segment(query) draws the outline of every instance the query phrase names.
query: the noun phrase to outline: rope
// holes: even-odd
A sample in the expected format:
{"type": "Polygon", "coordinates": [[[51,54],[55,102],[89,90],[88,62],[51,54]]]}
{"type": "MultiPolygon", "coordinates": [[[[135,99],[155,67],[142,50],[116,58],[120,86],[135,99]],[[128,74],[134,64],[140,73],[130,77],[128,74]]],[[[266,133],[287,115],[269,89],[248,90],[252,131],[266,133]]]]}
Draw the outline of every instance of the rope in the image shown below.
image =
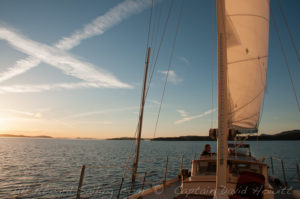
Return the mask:
{"type": "Polygon", "coordinates": [[[183,9],[184,4],[184,0],[182,0],[182,2],[180,12],[178,19],[178,23],[177,23],[175,35],[172,45],[171,52],[169,60],[169,63],[167,71],[165,80],[162,94],[160,104],[159,109],[155,126],[154,134],[153,137],[155,137],[157,131],[158,123],[160,116],[162,106],[166,90],[166,88],[168,80],[169,72],[172,64],[174,52],[175,50],[176,43],[179,30],[179,28],[181,20],[183,9]]]}
{"type": "Polygon", "coordinates": [[[148,55],[147,50],[149,46],[150,35],[151,29],[152,19],[153,5],[153,0],[152,1],[150,13],[149,22],[148,28],[147,41],[146,50],[145,61],[146,63],[147,57],[147,53],[148,55]]]}
{"type": "MultiPolygon", "coordinates": [[[[160,41],[158,51],[156,55],[155,62],[155,64],[154,64],[151,72],[150,75],[147,86],[146,92],[145,96],[146,94],[146,98],[150,87],[150,86],[153,75],[157,62],[161,47],[164,40],[164,38],[168,23],[171,13],[173,6],[173,0],[172,0],[170,5],[167,18],[165,22],[164,27],[163,33],[160,41]]],[[[123,178],[125,178],[125,168],[127,168],[128,170],[128,164],[126,164],[126,167],[124,167],[123,178]]],[[[160,11],[159,21],[160,23],[161,9],[160,11]]],[[[148,31],[148,34],[150,34],[150,31],[148,31]]],[[[150,16],[152,17],[152,13],[150,16]]],[[[138,126],[137,127],[138,129],[138,126]]],[[[152,141],[151,142],[152,144],[152,141]]]]}
{"type": "MultiPolygon", "coordinates": [[[[159,5],[157,1],[157,5],[156,7],[157,11],[159,7],[160,7],[159,11],[159,15],[157,20],[155,20],[153,33],[153,37],[154,37],[152,41],[152,45],[154,43],[154,47],[152,46],[152,54],[154,55],[156,52],[156,48],[157,48],[155,44],[157,43],[158,36],[159,34],[159,30],[161,29],[159,29],[161,21],[162,12],[163,8],[163,4],[160,4],[161,6],[157,6],[159,5]]],[[[150,62],[150,66],[149,71],[152,71],[154,66],[153,61],[155,56],[152,56],[150,62]]],[[[150,77],[148,80],[148,85],[150,85],[150,77]]],[[[155,17],[156,19],[156,16],[155,17]]]]}
{"type": "Polygon", "coordinates": [[[278,6],[279,4],[280,12],[284,20],[285,25],[288,31],[289,37],[291,41],[292,45],[297,56],[298,61],[300,64],[300,58],[297,48],[295,44],[295,42],[290,29],[285,15],[283,9],[281,5],[280,0],[277,0],[278,6]]]}
{"type": "Polygon", "coordinates": [[[277,25],[277,24],[274,17],[273,16],[271,12],[271,18],[273,22],[274,28],[277,35],[278,39],[280,43],[281,50],[284,57],[285,65],[288,71],[289,76],[291,84],[293,91],[296,101],[299,113],[300,111],[300,107],[299,102],[296,91],[294,84],[294,82],[292,78],[291,72],[288,64],[287,58],[283,45],[282,41],[280,37],[279,31],[277,25]]]}
{"type": "MultiPolygon", "coordinates": [[[[154,134],[153,132],[153,137],[154,139],[157,131],[158,123],[160,116],[162,105],[165,94],[166,87],[168,79],[169,72],[171,67],[174,53],[176,44],[176,42],[179,30],[181,20],[183,11],[184,4],[184,0],[182,0],[180,11],[178,18],[178,22],[177,23],[175,35],[172,45],[171,53],[170,55],[168,68],[164,84],[163,91],[161,98],[160,104],[156,121],[155,125],[154,134]]],[[[151,143],[149,151],[147,155],[147,158],[148,160],[152,151],[153,146],[153,142],[151,139],[151,143]]],[[[146,173],[147,171],[148,165],[146,165],[146,173]]],[[[172,4],[171,6],[173,6],[172,4]]],[[[172,2],[173,4],[173,1],[172,2]]]]}
{"type": "Polygon", "coordinates": [[[157,14],[159,5],[158,0],[156,0],[156,3],[154,15],[154,22],[152,26],[153,28],[153,32],[151,36],[151,39],[150,46],[152,46],[154,42],[154,38],[156,31],[157,25],[156,27],[157,18],[157,14]]]}
{"type": "Polygon", "coordinates": [[[165,22],[163,31],[161,39],[159,45],[158,51],[156,55],[155,60],[151,73],[150,73],[148,86],[146,92],[146,96],[147,96],[150,86],[152,79],[156,66],[158,58],[160,53],[161,47],[163,43],[167,27],[171,13],[173,8],[174,0],[172,0],[169,8],[167,18],[165,22]]]}

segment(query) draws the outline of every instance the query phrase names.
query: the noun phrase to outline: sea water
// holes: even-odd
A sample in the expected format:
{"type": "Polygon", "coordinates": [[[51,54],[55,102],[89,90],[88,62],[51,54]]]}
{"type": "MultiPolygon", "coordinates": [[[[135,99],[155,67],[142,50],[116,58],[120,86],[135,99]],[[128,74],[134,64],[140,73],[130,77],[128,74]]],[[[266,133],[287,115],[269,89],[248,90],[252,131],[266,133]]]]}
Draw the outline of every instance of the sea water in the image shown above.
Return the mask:
{"type": "MultiPolygon", "coordinates": [[[[131,168],[134,150],[135,141],[131,140],[94,140],[72,139],[50,139],[28,138],[0,138],[0,198],[9,198],[17,196],[20,198],[74,198],[76,197],[82,166],[86,165],[83,181],[83,185],[80,193],[82,197],[99,198],[115,198],[120,190],[121,197],[126,197],[130,191],[131,171],[126,168],[131,168]],[[125,179],[120,189],[122,177],[125,179]]],[[[136,191],[142,188],[142,182],[147,171],[145,188],[159,184],[164,180],[164,175],[166,164],[166,158],[168,155],[167,176],[167,180],[177,176],[179,172],[182,158],[183,156],[183,168],[191,169],[191,162],[194,157],[198,158],[205,144],[209,143],[212,147],[212,151],[216,151],[216,142],[210,141],[142,141],[138,177],[137,175],[136,191]]],[[[286,178],[290,186],[299,189],[296,167],[296,163],[300,163],[300,152],[299,154],[300,141],[252,141],[248,142],[251,146],[252,155],[258,158],[265,157],[268,164],[270,165],[270,156],[273,156],[274,175],[278,176],[283,179],[282,165],[278,159],[283,159],[286,174],[286,178]]],[[[270,166],[269,173],[273,175],[270,166]]]]}

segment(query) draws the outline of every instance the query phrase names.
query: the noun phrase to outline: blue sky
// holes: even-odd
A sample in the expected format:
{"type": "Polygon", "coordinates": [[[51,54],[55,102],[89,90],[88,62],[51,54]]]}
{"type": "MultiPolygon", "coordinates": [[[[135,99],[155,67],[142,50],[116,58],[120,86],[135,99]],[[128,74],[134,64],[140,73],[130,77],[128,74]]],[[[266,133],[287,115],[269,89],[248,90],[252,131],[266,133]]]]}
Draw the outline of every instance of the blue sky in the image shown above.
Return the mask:
{"type": "MultiPolygon", "coordinates": [[[[124,1],[120,0],[101,1],[97,0],[82,1],[30,0],[19,1],[11,0],[0,0],[0,98],[0,131],[5,132],[35,135],[45,134],[57,137],[92,137],[101,138],[125,136],[133,136],[137,125],[146,48],[148,25],[151,1],[145,0],[124,1]]],[[[216,127],[217,88],[216,75],[216,26],[215,1],[205,0],[186,0],[172,64],[170,75],[156,136],[207,135],[213,119],[213,127],[216,127]],[[214,105],[212,108],[212,65],[214,69],[214,105]],[[183,122],[177,121],[192,117],[183,122]]],[[[299,128],[299,113],[277,37],[271,23],[267,88],[260,128],[260,133],[270,133],[299,128]]],[[[169,61],[171,44],[174,36],[177,18],[181,1],[174,1],[174,8],[172,13],[147,100],[143,137],[153,137],[153,133],[165,76],[169,61]]],[[[293,50],[276,1],[271,0],[271,10],[278,24],[297,92],[300,96],[300,65],[293,50]]],[[[300,46],[300,28],[298,19],[300,16],[298,10],[300,4],[298,0],[281,1],[298,50],[300,46]]],[[[158,1],[163,10],[162,25],[165,20],[170,1],[158,1]]]]}

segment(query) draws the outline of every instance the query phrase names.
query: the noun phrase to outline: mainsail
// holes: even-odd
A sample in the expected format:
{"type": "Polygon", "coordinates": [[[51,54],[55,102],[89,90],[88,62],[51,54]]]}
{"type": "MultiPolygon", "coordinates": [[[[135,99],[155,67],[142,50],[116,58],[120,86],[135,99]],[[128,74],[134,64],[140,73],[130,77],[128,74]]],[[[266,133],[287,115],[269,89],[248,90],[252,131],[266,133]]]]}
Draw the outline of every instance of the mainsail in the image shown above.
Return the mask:
{"type": "Polygon", "coordinates": [[[227,53],[228,81],[228,128],[233,129],[237,129],[241,132],[256,132],[257,130],[264,93],[266,85],[266,79],[268,56],[269,26],[269,0],[225,0],[226,22],[227,53]]]}

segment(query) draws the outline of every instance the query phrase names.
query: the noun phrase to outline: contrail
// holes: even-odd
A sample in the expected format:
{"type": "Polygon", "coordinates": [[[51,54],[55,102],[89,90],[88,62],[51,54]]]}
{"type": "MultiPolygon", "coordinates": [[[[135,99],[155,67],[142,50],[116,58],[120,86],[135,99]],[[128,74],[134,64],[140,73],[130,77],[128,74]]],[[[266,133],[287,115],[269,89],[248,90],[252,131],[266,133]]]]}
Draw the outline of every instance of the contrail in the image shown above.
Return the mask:
{"type": "MultiPolygon", "coordinates": [[[[103,34],[107,30],[112,27],[120,23],[125,19],[144,10],[146,8],[151,4],[151,0],[126,0],[108,11],[104,15],[100,16],[95,19],[89,24],[85,25],[83,29],[75,31],[70,37],[64,37],[59,41],[52,47],[58,50],[69,50],[78,45],[79,45],[82,40],[87,39],[94,36],[103,34]]],[[[0,73],[0,82],[7,80],[13,77],[21,74],[39,65],[43,61],[33,55],[28,57],[20,60],[16,62],[16,64],[9,68],[6,72],[0,73]]]]}
{"type": "Polygon", "coordinates": [[[187,117],[189,116],[183,117],[183,119],[176,121],[175,124],[179,124],[192,120],[197,119],[212,113],[216,111],[218,109],[213,109],[209,110],[201,114],[195,116],[187,117]]]}
{"type": "Polygon", "coordinates": [[[56,67],[62,70],[65,74],[74,76],[88,82],[96,83],[102,87],[117,88],[130,88],[131,86],[127,84],[121,82],[111,74],[103,70],[96,70],[92,64],[81,61],[73,57],[69,54],[65,52],[38,42],[29,39],[6,28],[0,27],[0,38],[8,41],[8,43],[14,47],[22,52],[30,55],[48,64],[56,67]]]}

